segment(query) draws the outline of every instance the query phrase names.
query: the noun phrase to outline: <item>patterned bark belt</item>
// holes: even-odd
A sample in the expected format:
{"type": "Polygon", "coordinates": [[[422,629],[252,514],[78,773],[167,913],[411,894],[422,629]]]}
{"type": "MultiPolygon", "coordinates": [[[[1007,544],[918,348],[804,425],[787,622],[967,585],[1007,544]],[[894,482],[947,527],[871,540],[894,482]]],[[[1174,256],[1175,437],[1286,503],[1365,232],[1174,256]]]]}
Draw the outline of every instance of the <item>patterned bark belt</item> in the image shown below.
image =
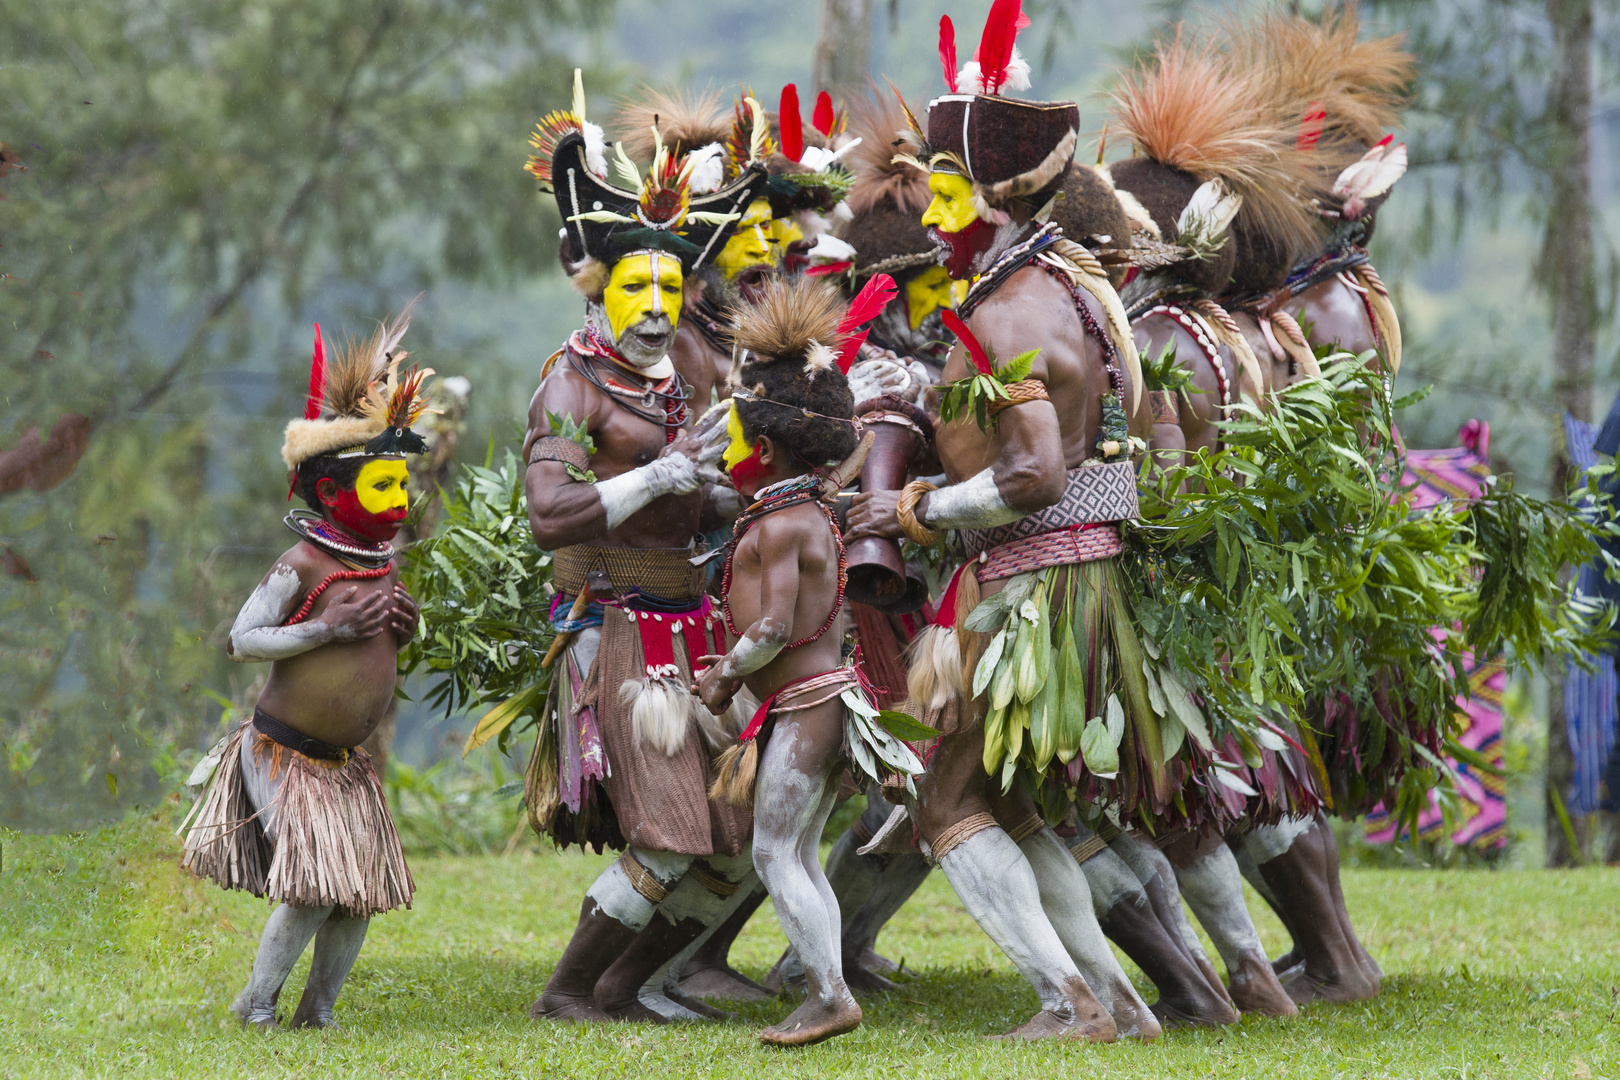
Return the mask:
{"type": "Polygon", "coordinates": [[[976,577],[982,582],[1002,579],[1041,569],[1111,558],[1123,553],[1124,545],[1117,527],[1111,522],[1066,528],[1015,541],[989,549],[980,555],[981,562],[976,566],[976,577]]]}
{"type": "Polygon", "coordinates": [[[706,569],[691,565],[689,560],[695,552],[694,547],[674,548],[637,548],[582,544],[557,549],[553,555],[553,582],[559,593],[575,596],[584,588],[587,574],[598,570],[606,572],[615,590],[622,594],[634,589],[668,599],[695,598],[702,594],[707,578],[706,569]]]}
{"type": "Polygon", "coordinates": [[[1072,526],[1135,519],[1139,514],[1135,470],[1128,461],[1082,466],[1068,471],[1066,488],[1061,499],[1051,506],[1006,525],[984,530],[959,530],[958,535],[969,556],[1016,541],[1066,529],[1072,526]]]}

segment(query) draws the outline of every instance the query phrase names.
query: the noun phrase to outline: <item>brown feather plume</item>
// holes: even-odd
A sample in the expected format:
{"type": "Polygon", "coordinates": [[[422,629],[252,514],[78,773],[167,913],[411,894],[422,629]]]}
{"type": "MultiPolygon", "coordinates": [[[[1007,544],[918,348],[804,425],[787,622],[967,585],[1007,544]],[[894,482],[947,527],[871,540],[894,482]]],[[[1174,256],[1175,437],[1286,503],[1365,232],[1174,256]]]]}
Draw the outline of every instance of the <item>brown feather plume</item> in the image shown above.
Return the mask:
{"type": "Polygon", "coordinates": [[[1360,41],[1357,7],[1351,2],[1341,7],[1328,6],[1319,20],[1314,21],[1278,10],[1224,25],[1232,66],[1258,82],[1262,98],[1284,124],[1297,128],[1307,109],[1317,104],[1326,112],[1319,149],[1346,154],[1345,165],[1399,124],[1416,71],[1416,59],[1403,49],[1403,35],[1360,41]]]}
{"type": "Polygon", "coordinates": [[[737,344],[761,357],[780,358],[801,358],[814,341],[837,353],[843,344],[837,327],[847,307],[837,290],[819,279],[801,277],[796,279],[772,281],[757,302],[740,306],[734,313],[736,327],[733,338],[737,344]]]}
{"type": "Polygon", "coordinates": [[[682,90],[663,92],[644,86],[639,100],[622,103],[614,119],[615,134],[630,155],[637,160],[651,160],[655,152],[652,130],[655,125],[672,158],[678,158],[709,144],[725,142],[731,130],[730,116],[717,89],[693,94],[682,90]]]}
{"type": "Polygon", "coordinates": [[[882,93],[869,81],[868,92],[850,107],[850,132],[863,141],[845,156],[855,179],[845,202],[856,215],[865,213],[885,203],[904,213],[920,215],[930,201],[926,175],[907,163],[893,161],[897,153],[910,152],[911,146],[903,141],[902,134],[910,130],[906,107],[896,96],[882,93]]]}
{"type": "Polygon", "coordinates": [[[421,294],[408,303],[389,323],[379,323],[375,331],[363,341],[347,336],[327,364],[326,387],[323,416],[356,417],[369,414],[379,414],[387,408],[381,383],[409,354],[398,347],[408,329],[412,312],[421,294]]]}
{"type": "Polygon", "coordinates": [[[1113,95],[1109,124],[1133,142],[1139,154],[1192,175],[1202,182],[1218,178],[1243,198],[1242,216],[1247,227],[1265,236],[1279,250],[1303,254],[1320,244],[1323,225],[1309,203],[1321,181],[1312,168],[1321,159],[1297,147],[1297,125],[1286,125],[1266,103],[1262,82],[1250,71],[1235,68],[1207,41],[1194,41],[1179,27],[1174,37],[1160,42],[1151,58],[1123,76],[1113,95]]]}

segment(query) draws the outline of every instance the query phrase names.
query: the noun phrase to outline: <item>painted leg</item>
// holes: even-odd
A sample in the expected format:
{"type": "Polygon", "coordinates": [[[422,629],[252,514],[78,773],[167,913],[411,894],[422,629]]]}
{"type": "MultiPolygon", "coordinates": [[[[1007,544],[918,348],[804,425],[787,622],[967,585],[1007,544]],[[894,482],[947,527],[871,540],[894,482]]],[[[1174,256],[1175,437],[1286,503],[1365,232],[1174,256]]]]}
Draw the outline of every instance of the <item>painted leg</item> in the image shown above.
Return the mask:
{"type": "Polygon", "coordinates": [[[1241,875],[1234,857],[1219,835],[1202,837],[1186,834],[1173,841],[1164,852],[1173,866],[1183,896],[1219,952],[1227,968],[1231,998],[1240,1010],[1271,1016],[1295,1015],[1298,1009],[1279,982],[1265,954],[1243,896],[1241,875]]]}
{"type": "Polygon", "coordinates": [[[281,990],[294,965],[333,911],[332,907],[302,907],[282,902],[269,916],[261,938],[248,985],[232,1004],[229,1010],[246,1024],[266,1028],[277,1027],[276,1007],[281,990]]]}
{"type": "Polygon", "coordinates": [[[1061,1037],[1108,1043],[1117,1039],[1117,1026],[1088,986],[1044,912],[1037,878],[1023,852],[1001,828],[993,825],[969,836],[946,853],[939,864],[968,912],[1034,988],[1041,1002],[1041,1012],[1003,1038],[1026,1039],[1061,1037]]]}
{"type": "Polygon", "coordinates": [[[1122,858],[1141,882],[1156,916],[1179,944],[1183,953],[1201,974],[1206,984],[1237,1012],[1226,986],[1207,955],[1184,910],[1174,870],[1166,857],[1150,839],[1142,839],[1130,833],[1122,832],[1109,842],[1110,849],[1122,858]]]}
{"type": "Polygon", "coordinates": [[[863,981],[868,976],[881,980],[883,986],[873,985],[874,989],[894,988],[898,985],[880,977],[879,972],[896,970],[898,965],[875,952],[875,941],[881,931],[925,881],[932,868],[920,853],[909,852],[889,855],[862,857],[888,860],[881,879],[866,902],[846,919],[843,937],[846,978],[860,992],[850,974],[852,967],[859,967],[863,981]]]}
{"type": "Polygon", "coordinates": [[[821,868],[818,853],[820,835],[836,801],[836,788],[829,779],[842,737],[843,705],[835,701],[781,717],[761,758],[756,791],[753,856],[755,869],[767,888],[786,936],[805,969],[807,997],[784,1021],[759,1033],[761,1042],[780,1046],[805,1046],[851,1031],[860,1024],[861,1011],[844,981],[841,968],[840,925],[837,900],[821,868]]]}
{"type": "Polygon", "coordinates": [[[304,991],[290,1024],[292,1028],[320,1028],[335,1027],[333,1012],[338,995],[361,950],[369,924],[368,918],[349,918],[334,910],[316,933],[311,967],[304,991]]]}
{"type": "Polygon", "coordinates": [[[576,929],[542,994],[529,1011],[532,1019],[603,1021],[616,1019],[596,1006],[594,992],[598,980],[647,925],[654,911],[654,900],[644,893],[672,889],[692,861],[692,856],[631,849],[598,877],[585,897],[576,929]],[[637,875],[633,882],[625,864],[628,859],[637,875]]]}
{"type": "Polygon", "coordinates": [[[1374,993],[1378,993],[1383,975],[1382,969],[1360,940],[1351,923],[1342,891],[1339,853],[1335,836],[1326,814],[1319,809],[1316,815],[1316,822],[1323,844],[1328,881],[1334,897],[1335,906],[1344,932],[1355,950],[1364,974],[1373,985],[1374,993]]]}
{"type": "Polygon", "coordinates": [[[1253,829],[1246,844],[1256,861],[1258,873],[1279,900],[1279,906],[1288,911],[1297,949],[1303,963],[1288,973],[1284,989],[1298,1002],[1326,1001],[1339,1002],[1362,1000],[1374,996],[1378,990],[1362,968],[1360,958],[1340,921],[1327,871],[1327,854],[1322,840],[1323,834],[1313,819],[1298,819],[1276,826],[1253,829]]]}
{"type": "Polygon", "coordinates": [[[1108,944],[1099,925],[1087,879],[1061,840],[1051,828],[1044,826],[1018,843],[1037,880],[1041,905],[1057,935],[1097,999],[1114,1019],[1119,1037],[1153,1041],[1162,1033],[1161,1025],[1135,989],[1108,944]]]}
{"type": "MultiPolygon", "coordinates": [[[[1073,851],[1086,878],[1096,916],[1103,932],[1127,954],[1158,988],[1158,999],[1151,1009],[1163,1027],[1217,1025],[1237,1022],[1239,1015],[1220,988],[1212,987],[1182,946],[1177,936],[1160,921],[1140,880],[1120,856],[1109,847],[1077,844],[1073,851]]],[[[1095,836],[1082,826],[1081,843],[1095,836]]]]}
{"type": "Polygon", "coordinates": [[[775,993],[729,966],[728,958],[731,946],[769,894],[757,878],[750,884],[745,884],[741,890],[743,898],[730,913],[699,946],[681,971],[679,987],[682,992],[692,997],[711,1000],[738,1001],[757,1001],[774,999],[775,993]]]}
{"type": "Polygon", "coordinates": [[[1279,904],[1275,894],[1259,873],[1257,863],[1248,842],[1251,834],[1247,832],[1239,835],[1227,834],[1226,841],[1237,862],[1243,879],[1262,898],[1290,935],[1290,950],[1271,960],[1273,972],[1286,983],[1286,974],[1302,962],[1298,947],[1299,935],[1294,922],[1294,914],[1279,904]]]}

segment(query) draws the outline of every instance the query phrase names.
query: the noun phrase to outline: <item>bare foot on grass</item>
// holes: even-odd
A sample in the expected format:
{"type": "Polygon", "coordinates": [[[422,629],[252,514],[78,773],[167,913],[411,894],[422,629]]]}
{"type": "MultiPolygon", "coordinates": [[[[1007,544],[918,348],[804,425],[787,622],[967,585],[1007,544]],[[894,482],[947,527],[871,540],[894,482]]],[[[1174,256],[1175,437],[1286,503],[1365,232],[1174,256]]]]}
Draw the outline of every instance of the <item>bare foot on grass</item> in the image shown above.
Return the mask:
{"type": "Polygon", "coordinates": [[[1104,1009],[1082,978],[1072,977],[1066,989],[1066,1002],[1057,1009],[1044,1009],[1018,1028],[999,1036],[991,1036],[995,1040],[1018,1041],[1058,1038],[1081,1040],[1094,1043],[1108,1043],[1118,1040],[1118,1028],[1114,1020],[1104,1009]]]}
{"type": "Polygon", "coordinates": [[[846,993],[843,999],[825,1003],[807,999],[780,1024],[764,1029],[758,1036],[761,1042],[767,1045],[790,1047],[810,1045],[852,1031],[861,1024],[862,1011],[857,1003],[846,993]]]}
{"type": "Polygon", "coordinates": [[[1270,962],[1261,955],[1245,956],[1240,967],[1230,973],[1230,995],[1235,1005],[1242,1012],[1275,1017],[1296,1015],[1298,1011],[1295,1001],[1284,989],[1272,969],[1270,962]]]}

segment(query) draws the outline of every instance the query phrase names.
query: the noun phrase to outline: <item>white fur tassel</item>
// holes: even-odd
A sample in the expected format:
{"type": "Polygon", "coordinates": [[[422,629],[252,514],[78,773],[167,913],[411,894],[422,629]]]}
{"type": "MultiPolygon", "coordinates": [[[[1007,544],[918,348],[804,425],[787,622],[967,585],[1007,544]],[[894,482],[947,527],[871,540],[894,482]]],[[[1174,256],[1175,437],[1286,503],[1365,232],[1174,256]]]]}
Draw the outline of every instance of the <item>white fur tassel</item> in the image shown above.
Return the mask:
{"type": "Polygon", "coordinates": [[[963,661],[956,631],[950,627],[928,626],[914,641],[910,647],[911,661],[908,673],[908,697],[929,713],[942,709],[956,697],[969,698],[967,674],[963,670],[963,661]]]}
{"type": "Polygon", "coordinates": [[[619,704],[631,710],[632,729],[639,746],[660,750],[667,758],[677,755],[685,745],[687,726],[698,711],[707,712],[698,699],[687,689],[664,679],[628,680],[622,683],[619,692],[619,704]]]}
{"type": "Polygon", "coordinates": [[[606,144],[603,129],[595,123],[585,122],[582,126],[585,143],[587,166],[597,176],[605,179],[607,175],[607,166],[605,148],[606,144]]]}
{"type": "Polygon", "coordinates": [[[690,170],[689,191],[694,195],[708,194],[719,190],[724,181],[724,163],[723,159],[724,147],[719,143],[711,143],[691,153],[688,159],[690,170]]]}

